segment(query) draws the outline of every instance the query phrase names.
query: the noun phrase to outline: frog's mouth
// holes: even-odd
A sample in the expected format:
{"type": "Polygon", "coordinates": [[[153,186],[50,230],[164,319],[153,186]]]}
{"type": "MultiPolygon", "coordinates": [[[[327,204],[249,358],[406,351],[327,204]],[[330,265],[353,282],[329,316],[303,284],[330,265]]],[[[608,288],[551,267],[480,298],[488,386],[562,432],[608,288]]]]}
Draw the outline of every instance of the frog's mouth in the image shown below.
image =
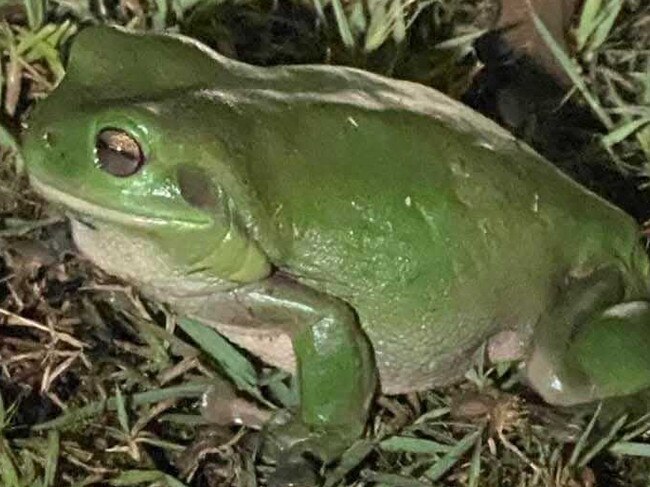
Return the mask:
{"type": "Polygon", "coordinates": [[[102,221],[127,227],[146,228],[176,225],[189,229],[198,229],[210,226],[212,222],[208,218],[198,219],[162,218],[135,212],[124,212],[114,209],[98,205],[47,184],[30,174],[29,179],[31,187],[46,200],[51,203],[59,205],[75,214],[75,218],[86,223],[93,220],[102,221]]]}

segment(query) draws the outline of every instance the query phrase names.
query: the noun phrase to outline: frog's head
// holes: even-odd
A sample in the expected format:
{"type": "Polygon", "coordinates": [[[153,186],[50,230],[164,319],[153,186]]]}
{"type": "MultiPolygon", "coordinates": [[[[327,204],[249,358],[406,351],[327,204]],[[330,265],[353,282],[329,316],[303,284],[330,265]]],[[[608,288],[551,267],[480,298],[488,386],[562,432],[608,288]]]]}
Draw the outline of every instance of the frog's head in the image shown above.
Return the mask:
{"type": "Polygon", "coordinates": [[[235,172],[237,152],[228,119],[234,116],[226,104],[214,103],[206,110],[205,87],[216,81],[232,82],[235,74],[227,69],[227,62],[189,40],[165,36],[138,35],[111,28],[90,28],[79,34],[73,45],[66,77],[49,97],[38,104],[29,121],[23,152],[31,183],[46,199],[64,207],[71,216],[75,240],[82,251],[108,272],[132,279],[142,284],[198,292],[260,279],[269,273],[269,262],[242,224],[246,201],[243,180],[235,172]],[[224,126],[223,130],[214,130],[215,123],[224,126]]]}

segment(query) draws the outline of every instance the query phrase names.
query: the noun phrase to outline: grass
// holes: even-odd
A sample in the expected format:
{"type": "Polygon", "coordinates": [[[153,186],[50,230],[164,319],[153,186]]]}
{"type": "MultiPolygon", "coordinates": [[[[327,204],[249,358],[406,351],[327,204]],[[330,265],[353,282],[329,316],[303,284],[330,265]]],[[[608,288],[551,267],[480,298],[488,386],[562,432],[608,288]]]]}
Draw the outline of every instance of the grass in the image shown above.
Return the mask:
{"type": "Polygon", "coordinates": [[[650,156],[650,60],[648,26],[650,22],[650,7],[641,7],[637,17],[625,19],[619,26],[616,19],[623,16],[624,0],[586,0],[574,33],[576,53],[574,59],[560,49],[539,19],[535,17],[535,25],[573,83],[607,132],[601,138],[601,143],[621,169],[636,173],[643,177],[648,175],[650,156]],[[640,37],[630,39],[629,30],[640,29],[634,34],[640,37]],[[620,63],[625,63],[625,69],[614,67],[620,63]]]}
{"type": "MultiPolygon", "coordinates": [[[[470,43],[485,30],[490,1],[376,0],[363,3],[339,0],[300,2],[165,0],[98,2],[63,0],[0,1],[4,20],[0,25],[2,119],[0,181],[0,473],[0,487],[110,485],[190,486],[263,485],[271,467],[258,455],[259,435],[255,430],[218,425],[224,418],[200,407],[202,393],[228,379],[247,400],[238,406],[269,411],[296,404],[289,377],[248,357],[212,331],[186,320],[178,320],[164,308],[141,299],[136,290],[100,272],[77,254],[71,244],[64,218],[29,191],[15,161],[15,140],[32,104],[51,90],[64,74],[64,56],[67,42],[83,24],[112,22],[148,30],[179,30],[216,43],[225,52],[258,64],[313,62],[348,64],[428,84],[458,98],[470,85],[479,67],[470,43]]],[[[647,486],[650,475],[650,416],[620,413],[608,404],[566,410],[547,407],[517,382],[517,364],[486,369],[480,360],[462,384],[447,389],[376,400],[367,436],[353,445],[337,464],[323,472],[325,485],[432,486],[647,486]]],[[[612,167],[643,185],[647,181],[650,140],[650,8],[641,2],[617,0],[587,0],[574,23],[571,53],[560,52],[540,24],[536,25],[574,84],[571,97],[593,113],[602,126],[592,133],[612,167]]]]}

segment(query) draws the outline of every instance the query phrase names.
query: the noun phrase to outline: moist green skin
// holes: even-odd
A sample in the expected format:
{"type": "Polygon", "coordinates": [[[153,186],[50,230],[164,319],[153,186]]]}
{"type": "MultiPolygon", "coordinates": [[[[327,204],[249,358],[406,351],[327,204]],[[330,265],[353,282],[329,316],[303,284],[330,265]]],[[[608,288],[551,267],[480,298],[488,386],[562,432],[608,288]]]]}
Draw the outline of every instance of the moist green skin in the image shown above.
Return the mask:
{"type": "Polygon", "coordinates": [[[30,119],[23,152],[33,184],[48,199],[82,215],[72,227],[80,249],[105,270],[135,282],[146,293],[217,329],[269,362],[297,372],[301,404],[291,423],[268,428],[283,452],[309,450],[330,461],[361,433],[377,383],[385,393],[413,392],[462,378],[479,346],[501,331],[513,331],[526,353],[529,382],[548,402],[570,404],[634,392],[650,386],[650,363],[643,359],[650,334],[650,313],[642,303],[615,308],[615,321],[608,307],[647,299],[649,266],[633,219],[566,177],[528,147],[484,117],[429,88],[352,69],[323,66],[257,68],[229,60],[189,40],[170,36],[138,35],[107,27],[83,30],[73,45],[67,76],[49,98],[39,103],[30,119]],[[139,140],[149,158],[142,170],[129,178],[116,178],[96,167],[95,136],[104,127],[121,128],[139,140]],[[618,331],[638,339],[616,341],[616,357],[611,357],[605,342],[618,331]]]}

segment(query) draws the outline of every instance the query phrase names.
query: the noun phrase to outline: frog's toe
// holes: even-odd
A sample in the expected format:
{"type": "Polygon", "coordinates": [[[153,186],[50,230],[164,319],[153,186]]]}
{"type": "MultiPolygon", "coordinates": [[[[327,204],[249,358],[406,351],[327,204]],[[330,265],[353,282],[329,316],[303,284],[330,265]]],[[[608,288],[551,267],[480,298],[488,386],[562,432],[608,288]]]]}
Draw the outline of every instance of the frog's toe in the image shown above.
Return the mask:
{"type": "Polygon", "coordinates": [[[215,379],[212,385],[206,392],[203,397],[201,408],[202,417],[212,423],[222,425],[244,425],[250,428],[258,430],[268,421],[271,416],[271,411],[261,407],[257,404],[251,401],[237,395],[237,392],[231,384],[223,380],[215,379]]]}
{"type": "Polygon", "coordinates": [[[266,425],[263,443],[263,456],[275,462],[275,469],[268,479],[268,487],[317,487],[320,483],[317,471],[316,458],[320,459],[320,455],[311,448],[313,436],[308,427],[299,421],[292,420],[285,410],[275,415],[272,421],[266,425]]]}
{"type": "Polygon", "coordinates": [[[272,421],[267,425],[264,443],[264,449],[265,455],[279,462],[296,458],[308,458],[315,459],[326,464],[335,460],[361,435],[362,431],[349,426],[345,427],[332,426],[322,427],[312,427],[297,419],[294,418],[286,422],[272,421]]]}

